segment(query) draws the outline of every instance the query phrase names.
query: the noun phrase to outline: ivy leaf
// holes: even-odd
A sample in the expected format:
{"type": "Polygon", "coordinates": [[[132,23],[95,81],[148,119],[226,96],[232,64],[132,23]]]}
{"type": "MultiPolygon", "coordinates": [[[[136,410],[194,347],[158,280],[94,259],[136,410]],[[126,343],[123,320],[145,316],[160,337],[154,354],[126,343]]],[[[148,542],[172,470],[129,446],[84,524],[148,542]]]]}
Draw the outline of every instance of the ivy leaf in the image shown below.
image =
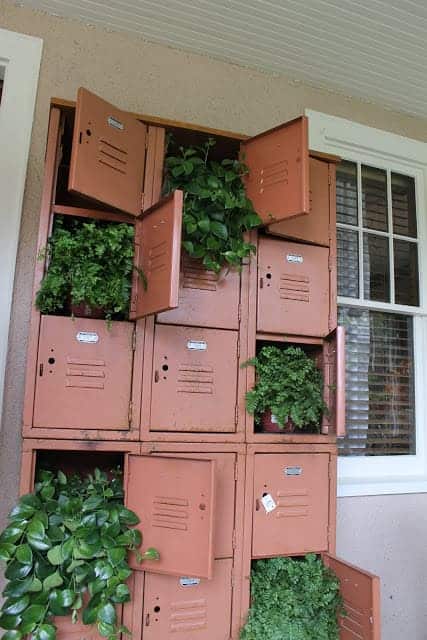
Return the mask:
{"type": "Polygon", "coordinates": [[[215,221],[213,221],[210,226],[212,233],[216,236],[224,240],[228,239],[228,233],[227,228],[223,223],[215,221]]]}
{"type": "Polygon", "coordinates": [[[160,555],[158,551],[154,548],[149,548],[142,554],[144,560],[158,560],[160,559],[160,555]]]}
{"type": "Polygon", "coordinates": [[[106,603],[99,608],[97,613],[97,617],[100,622],[112,625],[116,622],[117,616],[115,608],[111,603],[106,603]]]}
{"type": "Polygon", "coordinates": [[[8,566],[5,572],[5,577],[9,580],[18,580],[26,577],[32,570],[32,564],[22,564],[17,561],[12,561],[8,566]]]}
{"type": "Polygon", "coordinates": [[[22,615],[22,619],[24,622],[33,623],[33,622],[37,623],[41,621],[45,613],[45,606],[38,604],[32,604],[24,611],[22,615]]]}
{"type": "Polygon", "coordinates": [[[58,545],[53,547],[47,552],[47,557],[49,561],[52,565],[60,565],[64,561],[64,557],[62,551],[62,545],[58,545]]]}
{"type": "Polygon", "coordinates": [[[27,607],[30,601],[28,594],[18,599],[9,599],[4,603],[2,608],[2,612],[8,615],[16,615],[22,613],[27,607]]]}
{"type": "Polygon", "coordinates": [[[1,640],[21,640],[23,636],[22,632],[18,630],[12,629],[13,630],[8,630],[4,635],[3,633],[1,640]]]}
{"type": "Polygon", "coordinates": [[[2,542],[1,544],[0,542],[0,560],[7,561],[14,555],[16,547],[14,544],[6,542],[2,542]]]}
{"type": "Polygon", "coordinates": [[[15,615],[10,615],[2,614],[0,617],[0,627],[7,630],[13,630],[19,627],[21,620],[21,616],[15,615]]]}
{"type": "Polygon", "coordinates": [[[119,521],[127,525],[134,525],[139,524],[140,520],[138,516],[132,511],[128,509],[125,507],[120,507],[119,510],[119,521]]]}
{"type": "Polygon", "coordinates": [[[45,624],[40,625],[37,631],[34,635],[35,640],[56,640],[56,633],[57,629],[55,625],[45,623],[45,624]]]}
{"type": "Polygon", "coordinates": [[[15,526],[10,526],[5,528],[0,536],[0,543],[13,543],[17,541],[21,537],[23,533],[23,529],[15,526]]]}
{"type": "Polygon", "coordinates": [[[35,510],[33,506],[26,504],[20,500],[16,506],[10,511],[9,518],[12,519],[18,518],[20,519],[27,520],[33,516],[35,510]]]}
{"type": "Polygon", "coordinates": [[[59,571],[55,571],[55,572],[44,579],[43,584],[43,589],[46,593],[47,592],[63,584],[63,579],[60,574],[59,571]]]}
{"type": "Polygon", "coordinates": [[[125,559],[126,555],[126,549],[122,547],[115,547],[107,550],[107,555],[109,560],[113,566],[117,566],[119,564],[125,559]]]}
{"type": "Polygon", "coordinates": [[[18,598],[29,591],[34,578],[30,575],[22,580],[14,580],[8,583],[3,592],[4,596],[9,598],[18,598]]]}
{"type": "Polygon", "coordinates": [[[15,555],[17,561],[23,564],[31,564],[33,559],[33,553],[31,547],[27,544],[22,544],[17,547],[15,555]]]}

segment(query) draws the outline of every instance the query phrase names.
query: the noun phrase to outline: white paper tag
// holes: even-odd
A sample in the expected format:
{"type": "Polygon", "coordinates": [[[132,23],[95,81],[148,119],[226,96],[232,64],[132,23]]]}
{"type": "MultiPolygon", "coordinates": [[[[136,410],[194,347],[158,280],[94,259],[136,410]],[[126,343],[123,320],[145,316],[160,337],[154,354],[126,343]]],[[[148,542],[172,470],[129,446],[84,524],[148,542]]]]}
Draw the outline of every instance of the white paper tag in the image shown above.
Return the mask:
{"type": "Polygon", "coordinates": [[[207,342],[203,341],[189,340],[187,343],[187,349],[192,350],[198,350],[203,351],[207,350],[207,342]]]}
{"type": "Polygon", "coordinates": [[[108,124],[112,127],[119,130],[123,131],[124,129],[124,124],[118,120],[113,116],[109,116],[107,120],[108,124]]]}
{"type": "Polygon", "coordinates": [[[267,494],[261,498],[261,502],[266,512],[267,513],[268,513],[276,509],[277,505],[274,500],[271,494],[267,494]]]}
{"type": "Polygon", "coordinates": [[[272,424],[278,424],[278,420],[275,415],[272,414],[270,420],[272,424]]]}
{"type": "Polygon", "coordinates": [[[94,344],[98,343],[99,339],[99,335],[95,332],[87,332],[81,331],[76,334],[76,337],[77,341],[84,343],[90,344],[94,344]]]}
{"type": "Polygon", "coordinates": [[[287,254],[286,258],[287,262],[292,263],[303,263],[304,261],[304,259],[302,255],[292,254],[287,254]]]}
{"type": "Polygon", "coordinates": [[[181,586],[186,587],[196,586],[200,584],[200,578],[186,577],[181,577],[179,580],[181,586]]]}

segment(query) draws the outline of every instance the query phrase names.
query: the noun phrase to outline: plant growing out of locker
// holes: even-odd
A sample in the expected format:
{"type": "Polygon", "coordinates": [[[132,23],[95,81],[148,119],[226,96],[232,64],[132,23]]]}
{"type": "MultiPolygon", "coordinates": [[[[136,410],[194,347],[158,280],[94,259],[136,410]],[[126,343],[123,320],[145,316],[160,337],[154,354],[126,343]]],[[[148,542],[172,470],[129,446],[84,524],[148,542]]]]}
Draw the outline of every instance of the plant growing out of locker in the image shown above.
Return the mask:
{"type": "Polygon", "coordinates": [[[189,256],[201,260],[206,268],[218,273],[225,266],[240,267],[242,260],[256,250],[254,245],[244,241],[243,233],[260,225],[261,221],[246,195],[242,177],[248,173],[247,167],[239,160],[225,159],[220,162],[208,158],[210,151],[215,144],[215,139],[209,139],[203,146],[179,147],[179,152],[175,155],[169,154],[166,158],[165,190],[167,193],[175,189],[182,189],[184,193],[184,208],[182,246],[189,256]]]}
{"type": "Polygon", "coordinates": [[[273,346],[263,346],[257,356],[245,362],[242,366],[255,366],[256,380],[254,388],[246,392],[246,408],[249,413],[255,415],[255,420],[258,425],[266,411],[270,411],[279,428],[284,429],[289,423],[302,430],[319,429],[321,417],[328,409],[323,399],[323,377],[313,360],[299,347],[290,347],[283,349],[273,346]]]}
{"type": "Polygon", "coordinates": [[[302,558],[274,558],[254,562],[251,574],[251,606],[246,624],[241,632],[240,640],[339,640],[338,617],[344,613],[337,577],[313,554],[309,554],[302,558]]]}
{"type": "Polygon", "coordinates": [[[55,475],[49,471],[42,471],[33,493],[21,497],[9,516],[9,523],[0,536],[0,558],[6,562],[5,576],[8,582],[3,592],[5,600],[1,609],[0,627],[6,630],[1,640],[19,640],[28,635],[35,640],[56,640],[55,616],[71,616],[74,623],[82,610],[83,624],[95,624],[100,634],[112,640],[116,640],[122,632],[128,631],[119,624],[116,606],[130,600],[130,593],[126,581],[132,573],[127,560],[127,551],[134,552],[139,560],[159,558],[155,549],[149,549],[142,555],[138,550],[142,540],[140,531],[131,527],[139,522],[138,516],[123,505],[123,494],[119,472],[113,472],[111,478],[97,469],[86,477],[73,476],[68,478],[60,471],[55,475]]]}
{"type": "Polygon", "coordinates": [[[59,217],[55,220],[54,228],[45,251],[41,253],[40,258],[48,257],[48,268],[36,297],[36,306],[43,313],[48,314],[66,312],[69,305],[74,306],[84,305],[92,309],[101,309],[109,322],[115,317],[128,316],[133,269],[134,241],[134,229],[132,225],[94,220],[86,221],[76,218],[66,219],[59,217]]]}

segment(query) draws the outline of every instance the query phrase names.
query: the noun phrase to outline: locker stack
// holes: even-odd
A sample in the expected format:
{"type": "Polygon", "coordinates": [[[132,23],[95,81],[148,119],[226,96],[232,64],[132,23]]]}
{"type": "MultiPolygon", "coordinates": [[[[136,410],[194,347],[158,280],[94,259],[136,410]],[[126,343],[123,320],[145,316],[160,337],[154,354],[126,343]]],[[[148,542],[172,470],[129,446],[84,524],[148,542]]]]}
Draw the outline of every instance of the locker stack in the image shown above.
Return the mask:
{"type": "MultiPolygon", "coordinates": [[[[237,640],[249,608],[251,563],[259,558],[317,553],[338,573],[348,613],[341,637],[379,640],[378,579],[335,558],[336,500],[336,437],[344,434],[344,336],[336,321],[335,159],[309,153],[307,119],[302,117],[250,139],[217,137],[236,154],[242,152],[249,171],[245,189],[263,223],[250,237],[258,251],[237,271],[211,273],[181,251],[182,191],[161,197],[165,151],[165,127],[145,123],[80,88],[76,104],[55,104],[51,107],[37,253],[46,247],[56,215],[124,222],[135,226],[135,265],[129,319],[108,324],[101,319],[46,315],[32,309],[25,398],[21,492],[31,491],[37,469],[45,464],[71,472],[122,465],[126,504],[140,515],[145,547],[157,547],[161,560],[135,564],[131,580],[132,602],[122,607],[122,618],[136,640],[237,640]],[[255,382],[253,369],[240,366],[264,344],[300,346],[313,356],[324,374],[325,401],[329,408],[317,433],[262,433],[245,409],[245,394],[255,382]],[[277,507],[269,514],[261,501],[268,494],[277,507]],[[147,283],[137,276],[143,270],[147,283]]],[[[98,637],[96,631],[59,620],[59,638],[98,637]]],[[[47,265],[38,260],[35,267],[34,296],[38,290],[47,265]]],[[[173,126],[184,141],[208,134],[173,126]]]]}

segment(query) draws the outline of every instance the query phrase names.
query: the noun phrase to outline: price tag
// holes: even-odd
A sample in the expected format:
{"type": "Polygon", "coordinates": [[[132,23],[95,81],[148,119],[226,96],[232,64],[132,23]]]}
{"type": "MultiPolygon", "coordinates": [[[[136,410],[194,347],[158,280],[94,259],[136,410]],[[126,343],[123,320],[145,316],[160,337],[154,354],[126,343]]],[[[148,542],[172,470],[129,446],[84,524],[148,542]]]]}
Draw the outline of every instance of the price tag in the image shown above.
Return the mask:
{"type": "Polygon", "coordinates": [[[261,498],[261,502],[266,512],[267,514],[277,508],[277,505],[274,500],[271,494],[266,494],[261,498]]]}

